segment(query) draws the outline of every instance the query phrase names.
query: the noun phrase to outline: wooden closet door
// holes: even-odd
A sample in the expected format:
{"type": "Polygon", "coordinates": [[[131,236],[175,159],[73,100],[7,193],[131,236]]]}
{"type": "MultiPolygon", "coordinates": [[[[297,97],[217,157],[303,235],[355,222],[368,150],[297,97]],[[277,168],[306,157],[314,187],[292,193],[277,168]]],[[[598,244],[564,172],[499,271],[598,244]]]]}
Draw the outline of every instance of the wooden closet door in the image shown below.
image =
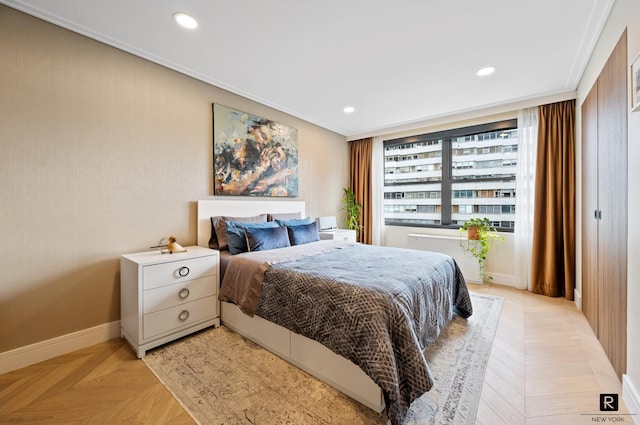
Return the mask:
{"type": "Polygon", "coordinates": [[[581,289],[582,299],[582,310],[596,335],[598,335],[598,221],[595,216],[598,206],[598,124],[597,91],[598,85],[596,81],[589,94],[582,105],[582,285],[581,289]]]}
{"type": "Polygon", "coordinates": [[[627,122],[628,111],[627,90],[627,35],[625,31],[616,46],[597,81],[598,105],[598,204],[602,214],[598,224],[598,338],[620,378],[626,370],[626,330],[627,316],[626,312],[627,264],[627,122]]]}

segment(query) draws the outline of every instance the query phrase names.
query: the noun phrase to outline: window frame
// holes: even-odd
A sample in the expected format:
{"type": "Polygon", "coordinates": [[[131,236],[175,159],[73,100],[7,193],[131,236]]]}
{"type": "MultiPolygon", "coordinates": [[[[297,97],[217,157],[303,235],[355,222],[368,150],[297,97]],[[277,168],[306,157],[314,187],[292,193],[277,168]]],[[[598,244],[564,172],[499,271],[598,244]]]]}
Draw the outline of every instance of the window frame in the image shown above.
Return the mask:
{"type": "MultiPolygon", "coordinates": [[[[476,134],[518,129],[517,118],[463,127],[388,140],[384,140],[382,149],[383,163],[385,162],[385,151],[387,147],[401,145],[405,145],[409,143],[424,143],[429,144],[441,139],[442,143],[441,157],[442,178],[440,182],[441,201],[440,216],[440,224],[396,222],[391,219],[384,218],[385,225],[392,226],[450,229],[458,229],[461,225],[452,223],[452,212],[453,208],[452,201],[453,195],[452,184],[460,180],[453,180],[452,147],[452,139],[460,137],[467,137],[476,134]]],[[[476,182],[511,181],[515,179],[496,177],[492,178],[475,178],[465,179],[464,182],[472,183],[476,182]]],[[[383,187],[399,187],[416,184],[416,182],[405,182],[386,185],[386,173],[383,168],[383,187]]],[[[512,227],[496,227],[501,232],[514,232],[512,227]]],[[[386,198],[383,196],[383,205],[386,198]]]]}

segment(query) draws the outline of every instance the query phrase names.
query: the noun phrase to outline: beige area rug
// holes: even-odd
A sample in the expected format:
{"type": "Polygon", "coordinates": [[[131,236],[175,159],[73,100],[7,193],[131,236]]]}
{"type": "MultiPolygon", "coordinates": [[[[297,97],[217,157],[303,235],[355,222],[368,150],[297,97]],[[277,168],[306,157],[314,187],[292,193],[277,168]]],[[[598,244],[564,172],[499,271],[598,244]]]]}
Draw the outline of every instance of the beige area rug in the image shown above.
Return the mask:
{"type": "MultiPolygon", "coordinates": [[[[148,352],[144,360],[147,365],[185,408],[197,423],[223,425],[248,424],[262,425],[279,424],[346,424],[353,425],[388,424],[386,412],[378,414],[223,326],[216,329],[208,329],[148,352]]],[[[453,321],[443,330],[438,340],[424,352],[436,383],[431,390],[413,402],[405,424],[474,424],[486,368],[501,310],[503,298],[471,294],[475,313],[467,321],[455,315],[453,321]]]]}

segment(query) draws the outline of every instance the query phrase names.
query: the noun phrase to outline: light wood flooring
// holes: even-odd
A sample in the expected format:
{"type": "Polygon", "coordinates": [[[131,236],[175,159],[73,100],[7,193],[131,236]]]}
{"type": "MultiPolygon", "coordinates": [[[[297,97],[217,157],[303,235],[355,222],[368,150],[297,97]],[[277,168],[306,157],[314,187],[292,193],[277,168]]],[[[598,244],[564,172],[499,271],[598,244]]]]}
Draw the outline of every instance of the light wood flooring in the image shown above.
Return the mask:
{"type": "MultiPolygon", "coordinates": [[[[505,302],[489,362],[476,421],[476,425],[588,424],[599,415],[599,393],[621,394],[621,384],[584,317],[570,301],[540,296],[498,285],[486,284],[482,286],[470,285],[472,292],[505,297],[505,302]]],[[[112,340],[9,373],[0,376],[0,424],[193,424],[191,418],[141,361],[137,360],[131,348],[120,340],[112,340]]],[[[620,395],[619,423],[633,423],[631,417],[621,415],[627,412],[620,395]]]]}
{"type": "Polygon", "coordinates": [[[619,394],[619,410],[614,416],[606,416],[607,420],[612,419],[617,423],[634,424],[622,400],[622,385],[585,317],[576,307],[574,302],[559,298],[552,298],[498,285],[486,284],[481,286],[469,284],[470,289],[474,292],[505,297],[503,308],[487,369],[475,425],[536,425],[540,424],[569,425],[589,424],[604,416],[600,409],[600,394],[619,394]]]}

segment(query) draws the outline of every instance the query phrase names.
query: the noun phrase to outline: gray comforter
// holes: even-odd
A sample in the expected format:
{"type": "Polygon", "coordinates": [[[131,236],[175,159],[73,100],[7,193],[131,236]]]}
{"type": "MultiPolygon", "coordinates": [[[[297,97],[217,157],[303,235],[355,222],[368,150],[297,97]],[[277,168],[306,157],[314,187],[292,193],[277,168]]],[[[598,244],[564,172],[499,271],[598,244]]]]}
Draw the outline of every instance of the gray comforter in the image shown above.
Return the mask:
{"type": "Polygon", "coordinates": [[[412,401],[430,389],[433,384],[431,373],[421,350],[437,339],[440,331],[451,319],[455,309],[461,316],[468,317],[472,312],[471,301],[461,272],[452,257],[437,253],[357,244],[343,246],[293,260],[280,261],[265,268],[256,314],[283,327],[317,341],[356,364],[383,390],[389,418],[394,425],[402,424],[412,401]]]}

